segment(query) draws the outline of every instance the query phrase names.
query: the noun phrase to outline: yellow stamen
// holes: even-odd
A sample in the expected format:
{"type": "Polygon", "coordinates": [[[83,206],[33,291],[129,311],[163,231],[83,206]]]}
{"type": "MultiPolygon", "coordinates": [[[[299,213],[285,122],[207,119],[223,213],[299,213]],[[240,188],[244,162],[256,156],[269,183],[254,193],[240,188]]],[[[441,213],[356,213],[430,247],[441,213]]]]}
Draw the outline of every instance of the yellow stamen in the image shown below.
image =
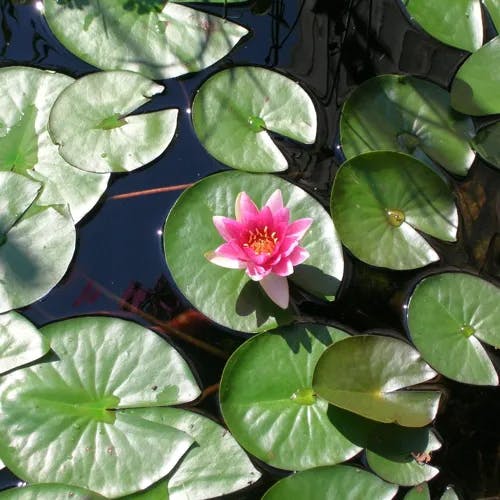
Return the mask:
{"type": "Polygon", "coordinates": [[[275,230],[269,235],[269,230],[267,226],[261,229],[257,228],[248,232],[247,242],[242,245],[251,248],[255,253],[259,255],[264,254],[271,255],[275,248],[278,241],[275,230]]]}

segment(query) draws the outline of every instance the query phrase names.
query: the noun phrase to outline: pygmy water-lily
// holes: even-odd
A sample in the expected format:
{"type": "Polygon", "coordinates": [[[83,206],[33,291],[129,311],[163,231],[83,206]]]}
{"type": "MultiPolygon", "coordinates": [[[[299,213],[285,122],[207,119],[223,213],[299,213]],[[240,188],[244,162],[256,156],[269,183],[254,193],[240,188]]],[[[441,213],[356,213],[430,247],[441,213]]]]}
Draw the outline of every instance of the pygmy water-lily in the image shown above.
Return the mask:
{"type": "Polygon", "coordinates": [[[289,303],[289,290],[287,277],[294,272],[294,266],[303,263],[309,256],[309,252],[298,244],[311,224],[313,219],[305,218],[290,222],[290,210],[283,205],[282,192],[278,189],[269,198],[260,211],[250,197],[244,191],[238,194],[235,205],[236,220],[222,216],[213,216],[213,223],[225,242],[213,251],[205,254],[206,258],[213,264],[232,269],[245,269],[248,276],[254,281],[258,281],[269,298],[281,308],[286,309],[289,303]]]}

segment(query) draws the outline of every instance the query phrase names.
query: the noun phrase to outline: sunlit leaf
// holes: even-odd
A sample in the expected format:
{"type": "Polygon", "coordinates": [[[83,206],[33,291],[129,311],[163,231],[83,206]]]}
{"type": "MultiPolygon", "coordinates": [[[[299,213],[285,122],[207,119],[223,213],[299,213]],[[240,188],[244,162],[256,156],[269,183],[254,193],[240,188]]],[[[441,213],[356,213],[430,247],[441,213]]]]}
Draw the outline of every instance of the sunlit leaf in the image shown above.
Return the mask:
{"type": "Polygon", "coordinates": [[[474,125],[471,119],[458,113],[451,108],[450,95],[447,91],[432,83],[413,77],[397,75],[382,75],[368,80],[354,90],[343,107],[340,124],[340,139],[343,151],[347,159],[366,152],[378,150],[388,150],[411,154],[420,160],[431,165],[439,164],[452,173],[459,175],[465,175],[474,161],[475,155],[469,143],[474,134],[474,125]]]}
{"type": "Polygon", "coordinates": [[[423,483],[414,487],[405,495],[404,500],[431,500],[428,484],[427,483],[423,483]]]}
{"type": "Polygon", "coordinates": [[[317,121],[315,107],[310,97],[298,83],[274,71],[265,68],[242,66],[219,71],[202,85],[195,96],[192,108],[193,123],[196,134],[209,153],[223,163],[237,169],[253,172],[275,172],[288,169],[288,162],[267,132],[270,131],[306,144],[314,143],[316,135],[317,121]]]}
{"type": "Polygon", "coordinates": [[[127,408],[171,405],[189,401],[197,397],[199,390],[187,364],[175,350],[155,334],[136,324],[115,318],[89,317],[72,319],[51,324],[41,329],[58,360],[17,370],[4,377],[0,385],[0,454],[8,467],[21,478],[29,482],[57,482],[85,488],[114,498],[145,488],[169,473],[193,443],[193,438],[169,425],[153,422],[128,412],[127,408]]]}
{"type": "Polygon", "coordinates": [[[451,102],[453,107],[460,112],[474,116],[500,113],[500,94],[498,90],[500,83],[500,75],[497,69],[500,64],[500,36],[497,36],[468,58],[460,68],[452,82],[451,93],[451,102]]]}
{"type": "Polygon", "coordinates": [[[371,265],[400,270],[418,268],[439,260],[438,255],[420,233],[422,232],[446,241],[455,241],[458,222],[458,215],[451,190],[443,180],[427,166],[408,155],[392,152],[372,152],[357,156],[345,162],[337,173],[332,191],[331,204],[332,216],[343,244],[358,258],[371,265]]]}
{"type": "Polygon", "coordinates": [[[0,314],[0,374],[30,362],[39,358],[45,354],[49,348],[48,343],[35,326],[18,313],[12,312],[0,314]]]}
{"type": "Polygon", "coordinates": [[[63,500],[100,500],[106,498],[98,494],[78,487],[59,484],[36,484],[19,488],[14,488],[0,492],[0,499],[3,500],[63,500]]]}
{"type": "Polygon", "coordinates": [[[500,289],[491,283],[469,274],[452,272],[434,275],[424,279],[416,287],[409,300],[407,321],[410,334],[413,342],[426,361],[442,374],[452,379],[471,384],[498,385],[498,376],[492,362],[480,341],[500,348],[500,310],[498,306],[500,302],[500,289]]]}
{"type": "Polygon", "coordinates": [[[218,497],[246,487],[259,479],[260,474],[252,464],[247,456],[228,431],[211,420],[199,414],[179,409],[164,408],[160,411],[147,409],[141,409],[130,411],[131,415],[138,416],[150,421],[173,427],[188,434],[194,438],[196,444],[191,448],[175,470],[166,479],[144,492],[140,492],[126,498],[141,500],[202,500],[208,498],[218,497]]]}
{"type": "Polygon", "coordinates": [[[480,0],[402,0],[411,17],[429,34],[448,45],[472,52],[480,48],[483,41],[483,26],[480,0]]]}
{"type": "MultiPolygon", "coordinates": [[[[109,176],[86,172],[76,169],[60,156],[57,148],[50,139],[47,129],[47,124],[51,107],[60,93],[75,80],[63,74],[26,67],[9,67],[0,69],[0,170],[12,171],[40,181],[43,185],[43,190],[37,204],[44,206],[62,204],[68,204],[73,219],[76,223],[95,205],[107,186],[109,176]]],[[[64,126],[68,117],[64,117],[64,126]]]]}
{"type": "Polygon", "coordinates": [[[302,500],[317,500],[321,499],[338,500],[364,500],[368,499],[387,500],[392,499],[398,491],[398,487],[385,482],[368,472],[358,468],[342,465],[337,465],[328,467],[321,467],[297,473],[280,480],[263,496],[263,500],[282,500],[296,498],[302,500]]]}
{"type": "Polygon", "coordinates": [[[258,282],[252,281],[242,269],[228,269],[209,263],[204,254],[215,249],[224,242],[213,224],[212,216],[219,215],[234,218],[235,201],[239,193],[245,191],[260,208],[277,188],[281,190],[285,205],[291,210],[291,221],[308,216],[314,220],[300,244],[309,251],[310,257],[302,264],[297,267],[291,278],[298,286],[319,297],[329,300],[334,298],[339,288],[344,266],[341,246],[334,226],[328,214],[317,201],[301,189],[275,176],[254,174],[231,171],[210,176],[198,182],[182,194],[168,216],[164,228],[164,248],[168,266],[177,285],[190,302],[204,314],[218,323],[236,330],[253,333],[268,330],[292,321],[292,309],[284,310],[273,303],[262,290],[258,282]]]}
{"type": "Polygon", "coordinates": [[[225,422],[239,443],[249,452],[272,466],[290,470],[301,470],[322,465],[339,463],[357,454],[362,449],[345,437],[337,428],[337,420],[342,420],[342,414],[329,407],[328,402],[315,394],[312,385],[312,374],[317,360],[328,345],[348,336],[345,332],[321,325],[310,325],[285,328],[256,336],[245,342],[229,359],[223,373],[220,390],[220,403],[225,422]]]}
{"type": "Polygon", "coordinates": [[[107,71],[88,75],[78,80],[61,93],[50,112],[49,129],[52,139],[59,147],[59,153],[71,164],[83,170],[95,172],[121,172],[134,170],[148,163],[157,157],[167,148],[173,137],[177,124],[177,110],[173,109],[135,115],[130,114],[144,104],[153,96],[162,91],[163,87],[140,75],[129,71],[107,71]]]}
{"type": "Polygon", "coordinates": [[[248,31],[243,27],[230,21],[171,2],[150,2],[141,8],[134,8],[134,3],[127,0],[45,0],[44,5],[47,22],[55,35],[68,50],[87,62],[105,70],[121,69],[137,72],[153,79],[167,79],[206,68],[225,56],[248,31]]]}
{"type": "Polygon", "coordinates": [[[440,397],[440,391],[402,390],[433,378],[437,374],[422,359],[418,352],[405,342],[391,337],[368,335],[360,335],[341,340],[332,345],[321,355],[314,371],[313,388],[318,395],[335,405],[371,419],[387,423],[392,422],[409,427],[421,427],[432,421],[436,414],[440,397]]]}

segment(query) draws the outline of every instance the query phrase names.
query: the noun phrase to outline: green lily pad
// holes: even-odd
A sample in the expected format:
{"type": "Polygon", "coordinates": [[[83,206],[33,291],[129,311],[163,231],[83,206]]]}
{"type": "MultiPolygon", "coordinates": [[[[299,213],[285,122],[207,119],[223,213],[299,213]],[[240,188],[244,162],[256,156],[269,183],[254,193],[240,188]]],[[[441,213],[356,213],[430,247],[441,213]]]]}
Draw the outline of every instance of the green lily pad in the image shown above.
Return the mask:
{"type": "Polygon", "coordinates": [[[454,272],[434,275],[424,279],[416,287],[409,300],[407,319],[408,328],[413,342],[426,361],[442,374],[457,381],[473,384],[498,385],[498,376],[493,364],[480,341],[485,342],[497,348],[500,348],[500,310],[498,306],[500,299],[500,290],[493,284],[472,275],[454,272]]]}
{"type": "Polygon", "coordinates": [[[298,83],[276,72],[265,68],[244,66],[228,69],[218,72],[206,81],[197,92],[192,107],[192,116],[194,129],[199,139],[209,153],[224,164],[237,169],[253,172],[276,172],[285,170],[289,167],[287,160],[270,137],[268,131],[279,134],[305,144],[312,144],[316,137],[317,121],[315,107],[310,97],[298,83]]]}
{"type": "Polygon", "coordinates": [[[341,246],[333,224],[328,214],[316,200],[299,188],[275,176],[260,175],[231,171],[209,176],[183,192],[167,217],[164,229],[164,248],[168,266],[179,289],[198,310],[218,323],[236,330],[252,333],[268,330],[291,322],[293,318],[291,308],[284,310],[273,303],[262,290],[258,282],[252,281],[243,270],[223,268],[209,262],[204,254],[217,248],[223,241],[211,219],[216,215],[234,218],[235,201],[239,193],[245,191],[260,208],[277,188],[281,190],[284,203],[291,211],[291,220],[307,217],[313,218],[313,224],[299,243],[311,253],[305,263],[298,266],[290,278],[303,289],[321,298],[332,300],[338,290],[343,274],[343,259],[341,246]]]}
{"type": "Polygon", "coordinates": [[[335,405],[379,422],[394,423],[409,427],[422,427],[432,421],[436,414],[441,392],[418,390],[400,390],[427,381],[437,375],[422,359],[419,353],[408,344],[396,338],[370,335],[360,335],[342,340],[332,345],[321,355],[314,371],[313,388],[318,395],[335,405]]]}
{"type": "Polygon", "coordinates": [[[40,500],[44,499],[51,500],[100,500],[106,498],[98,494],[81,488],[59,484],[37,484],[18,488],[14,488],[0,492],[0,500],[40,500]]]}
{"type": "Polygon", "coordinates": [[[290,327],[252,337],[233,353],[224,370],[220,388],[220,403],[225,423],[239,443],[249,452],[270,465],[289,470],[301,470],[324,465],[332,465],[346,460],[357,454],[362,449],[345,437],[336,427],[336,420],[341,419],[341,414],[330,407],[326,401],[314,393],[312,386],[312,374],[317,360],[327,346],[347,336],[346,332],[320,325],[290,327]]]}
{"type": "Polygon", "coordinates": [[[474,125],[471,118],[463,116],[452,109],[448,92],[434,84],[414,77],[397,75],[382,75],[368,80],[358,87],[350,96],[343,107],[340,124],[340,141],[347,160],[362,153],[378,150],[397,151],[413,155],[418,159],[432,165],[439,164],[453,174],[466,175],[475,158],[475,154],[469,143],[474,134],[474,125]]]}
{"type": "Polygon", "coordinates": [[[48,351],[49,347],[48,343],[35,326],[21,315],[14,312],[8,312],[0,315],[0,374],[33,361],[41,357],[48,351]]]}
{"type": "Polygon", "coordinates": [[[446,241],[455,241],[458,222],[458,216],[452,193],[445,181],[424,164],[408,155],[392,152],[374,152],[360,155],[344,163],[336,174],[331,199],[332,216],[343,243],[357,258],[371,265],[399,270],[419,268],[439,260],[439,256],[421,235],[419,231],[446,241]]]}
{"type": "Polygon", "coordinates": [[[497,33],[500,32],[500,0],[482,0],[482,2],[486,7],[496,29],[497,33]]]}
{"type": "Polygon", "coordinates": [[[473,140],[473,145],[478,154],[486,161],[495,167],[500,168],[500,122],[496,122],[480,129],[473,140]]]}
{"type": "Polygon", "coordinates": [[[41,207],[33,203],[33,197],[41,185],[12,172],[0,172],[0,192],[5,193],[5,197],[0,204],[5,211],[0,216],[0,280],[0,313],[28,305],[48,293],[60,280],[66,272],[74,253],[76,236],[73,221],[68,211],[63,207],[41,207]],[[18,187],[19,191],[12,191],[12,187],[18,187]]]}
{"type": "Polygon", "coordinates": [[[363,500],[367,499],[388,500],[393,498],[398,490],[397,486],[385,482],[368,472],[358,468],[342,465],[337,465],[326,467],[321,467],[297,473],[280,480],[264,494],[263,500],[284,500],[298,497],[302,500],[317,500],[321,499],[338,500],[363,500]]]}
{"type": "Polygon", "coordinates": [[[465,114],[474,115],[487,115],[500,113],[500,94],[498,90],[500,83],[500,75],[497,69],[500,64],[500,36],[497,36],[468,58],[456,74],[451,86],[451,104],[457,110],[465,114]]]}
{"type": "Polygon", "coordinates": [[[428,484],[426,483],[422,483],[412,488],[405,496],[403,500],[431,500],[428,484]]]}
{"type": "Polygon", "coordinates": [[[125,408],[172,405],[190,401],[199,395],[199,389],[187,364],[173,348],[152,332],[134,323],[114,318],[96,317],[82,317],[54,323],[41,329],[57,357],[55,361],[17,370],[4,377],[0,385],[0,454],[6,465],[19,477],[29,482],[55,482],[86,488],[106,496],[115,497],[143,489],[168,474],[194,442],[193,438],[171,426],[153,422],[127,412],[125,408]]]}
{"type": "Polygon", "coordinates": [[[171,78],[187,73],[201,70],[211,65],[229,53],[240,39],[249,32],[246,28],[218,17],[170,2],[150,2],[151,7],[141,10],[131,8],[129,0],[89,0],[82,2],[75,0],[47,0],[44,2],[46,19],[52,32],[67,49],[85,61],[101,69],[110,70],[120,69],[133,71],[153,79],[162,79],[171,78]]]}
{"type": "Polygon", "coordinates": [[[431,479],[439,473],[439,469],[427,463],[431,460],[431,452],[441,448],[441,443],[430,429],[424,428],[403,428],[394,425],[380,428],[381,432],[371,439],[366,454],[368,465],[376,474],[385,480],[403,486],[414,486],[431,479]]]}
{"type": "Polygon", "coordinates": [[[80,171],[69,164],[59,155],[58,150],[51,140],[47,128],[50,110],[54,102],[61,92],[71,84],[74,80],[68,76],[48,71],[24,67],[10,67],[0,69],[0,170],[13,171],[42,182],[43,190],[37,204],[44,206],[62,204],[68,204],[74,221],[78,222],[95,205],[107,186],[109,176],[80,171]]]}
{"type": "Polygon", "coordinates": [[[427,32],[435,38],[448,45],[472,52],[480,48],[483,42],[483,26],[480,0],[403,0],[403,3],[411,17],[418,24],[427,32]]]}
{"type": "Polygon", "coordinates": [[[173,427],[188,434],[194,438],[196,445],[190,449],[178,466],[168,477],[149,490],[137,493],[126,498],[134,499],[149,500],[159,499],[164,500],[199,500],[221,496],[244,488],[258,480],[261,475],[228,431],[208,418],[198,414],[179,409],[162,408],[161,411],[146,409],[131,410],[129,414],[157,423],[173,427]]]}
{"type": "Polygon", "coordinates": [[[163,87],[138,74],[127,71],[110,71],[91,74],[79,79],[60,94],[51,111],[49,122],[49,129],[52,139],[59,147],[59,152],[66,161],[83,170],[97,172],[116,172],[131,171],[148,163],[157,157],[167,148],[173,137],[177,124],[178,110],[174,109],[136,115],[129,114],[148,101],[154,95],[162,91],[163,87]]]}

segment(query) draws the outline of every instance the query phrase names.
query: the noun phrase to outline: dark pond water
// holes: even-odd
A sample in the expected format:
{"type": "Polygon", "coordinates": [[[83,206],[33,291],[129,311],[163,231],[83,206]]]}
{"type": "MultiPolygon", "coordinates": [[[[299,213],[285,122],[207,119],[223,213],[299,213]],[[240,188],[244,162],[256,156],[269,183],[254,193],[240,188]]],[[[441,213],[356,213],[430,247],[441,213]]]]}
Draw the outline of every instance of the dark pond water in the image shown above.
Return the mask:
{"type": "MultiPolygon", "coordinates": [[[[333,178],[342,158],[336,143],[340,107],[351,90],[364,80],[379,73],[406,73],[423,77],[447,88],[453,75],[467,54],[440,44],[410,25],[396,0],[272,0],[257,2],[269,8],[264,15],[254,15],[249,7],[228,7],[227,16],[251,28],[252,34],[222,62],[198,74],[165,82],[167,91],[146,108],[180,107],[181,113],[175,141],[160,158],[136,172],[114,177],[100,204],[78,225],[78,244],[75,258],[65,278],[45,299],[21,311],[38,326],[60,319],[83,314],[107,314],[128,318],[155,328],[188,355],[206,391],[199,407],[220,421],[216,391],[224,360],[245,338],[217,327],[191,309],[174,288],[164,260],[160,233],[166,216],[181,191],[177,188],[169,192],[118,197],[146,190],[188,184],[225,168],[205,152],[192,131],[189,110],[194,91],[211,73],[229,64],[254,64],[276,67],[304,85],[317,103],[320,127],[318,142],[309,149],[278,139],[292,166],[283,176],[301,186],[327,206],[333,178]]],[[[466,179],[452,179],[462,217],[458,244],[432,242],[441,255],[441,262],[416,272],[392,272],[367,266],[346,255],[348,271],[338,300],[329,306],[304,300],[301,307],[305,317],[338,325],[352,331],[384,331],[403,335],[402,312],[407,293],[419,278],[438,269],[461,268],[498,283],[500,276],[500,182],[498,172],[477,160],[466,179]]],[[[434,454],[433,461],[442,471],[430,484],[434,497],[451,483],[464,498],[500,498],[500,398],[497,390],[464,385],[442,379],[447,396],[435,425],[443,440],[443,448],[434,454]]],[[[68,53],[52,35],[34,3],[1,0],[0,66],[25,65],[55,70],[77,77],[96,70],[68,53]]],[[[257,498],[282,474],[263,466],[264,478],[252,491],[236,493],[231,498],[257,498]]],[[[0,489],[16,484],[18,480],[5,471],[0,472],[0,489]]],[[[224,15],[224,7],[212,7],[212,12],[224,15]]],[[[498,364],[498,354],[491,352],[498,364]]]]}

